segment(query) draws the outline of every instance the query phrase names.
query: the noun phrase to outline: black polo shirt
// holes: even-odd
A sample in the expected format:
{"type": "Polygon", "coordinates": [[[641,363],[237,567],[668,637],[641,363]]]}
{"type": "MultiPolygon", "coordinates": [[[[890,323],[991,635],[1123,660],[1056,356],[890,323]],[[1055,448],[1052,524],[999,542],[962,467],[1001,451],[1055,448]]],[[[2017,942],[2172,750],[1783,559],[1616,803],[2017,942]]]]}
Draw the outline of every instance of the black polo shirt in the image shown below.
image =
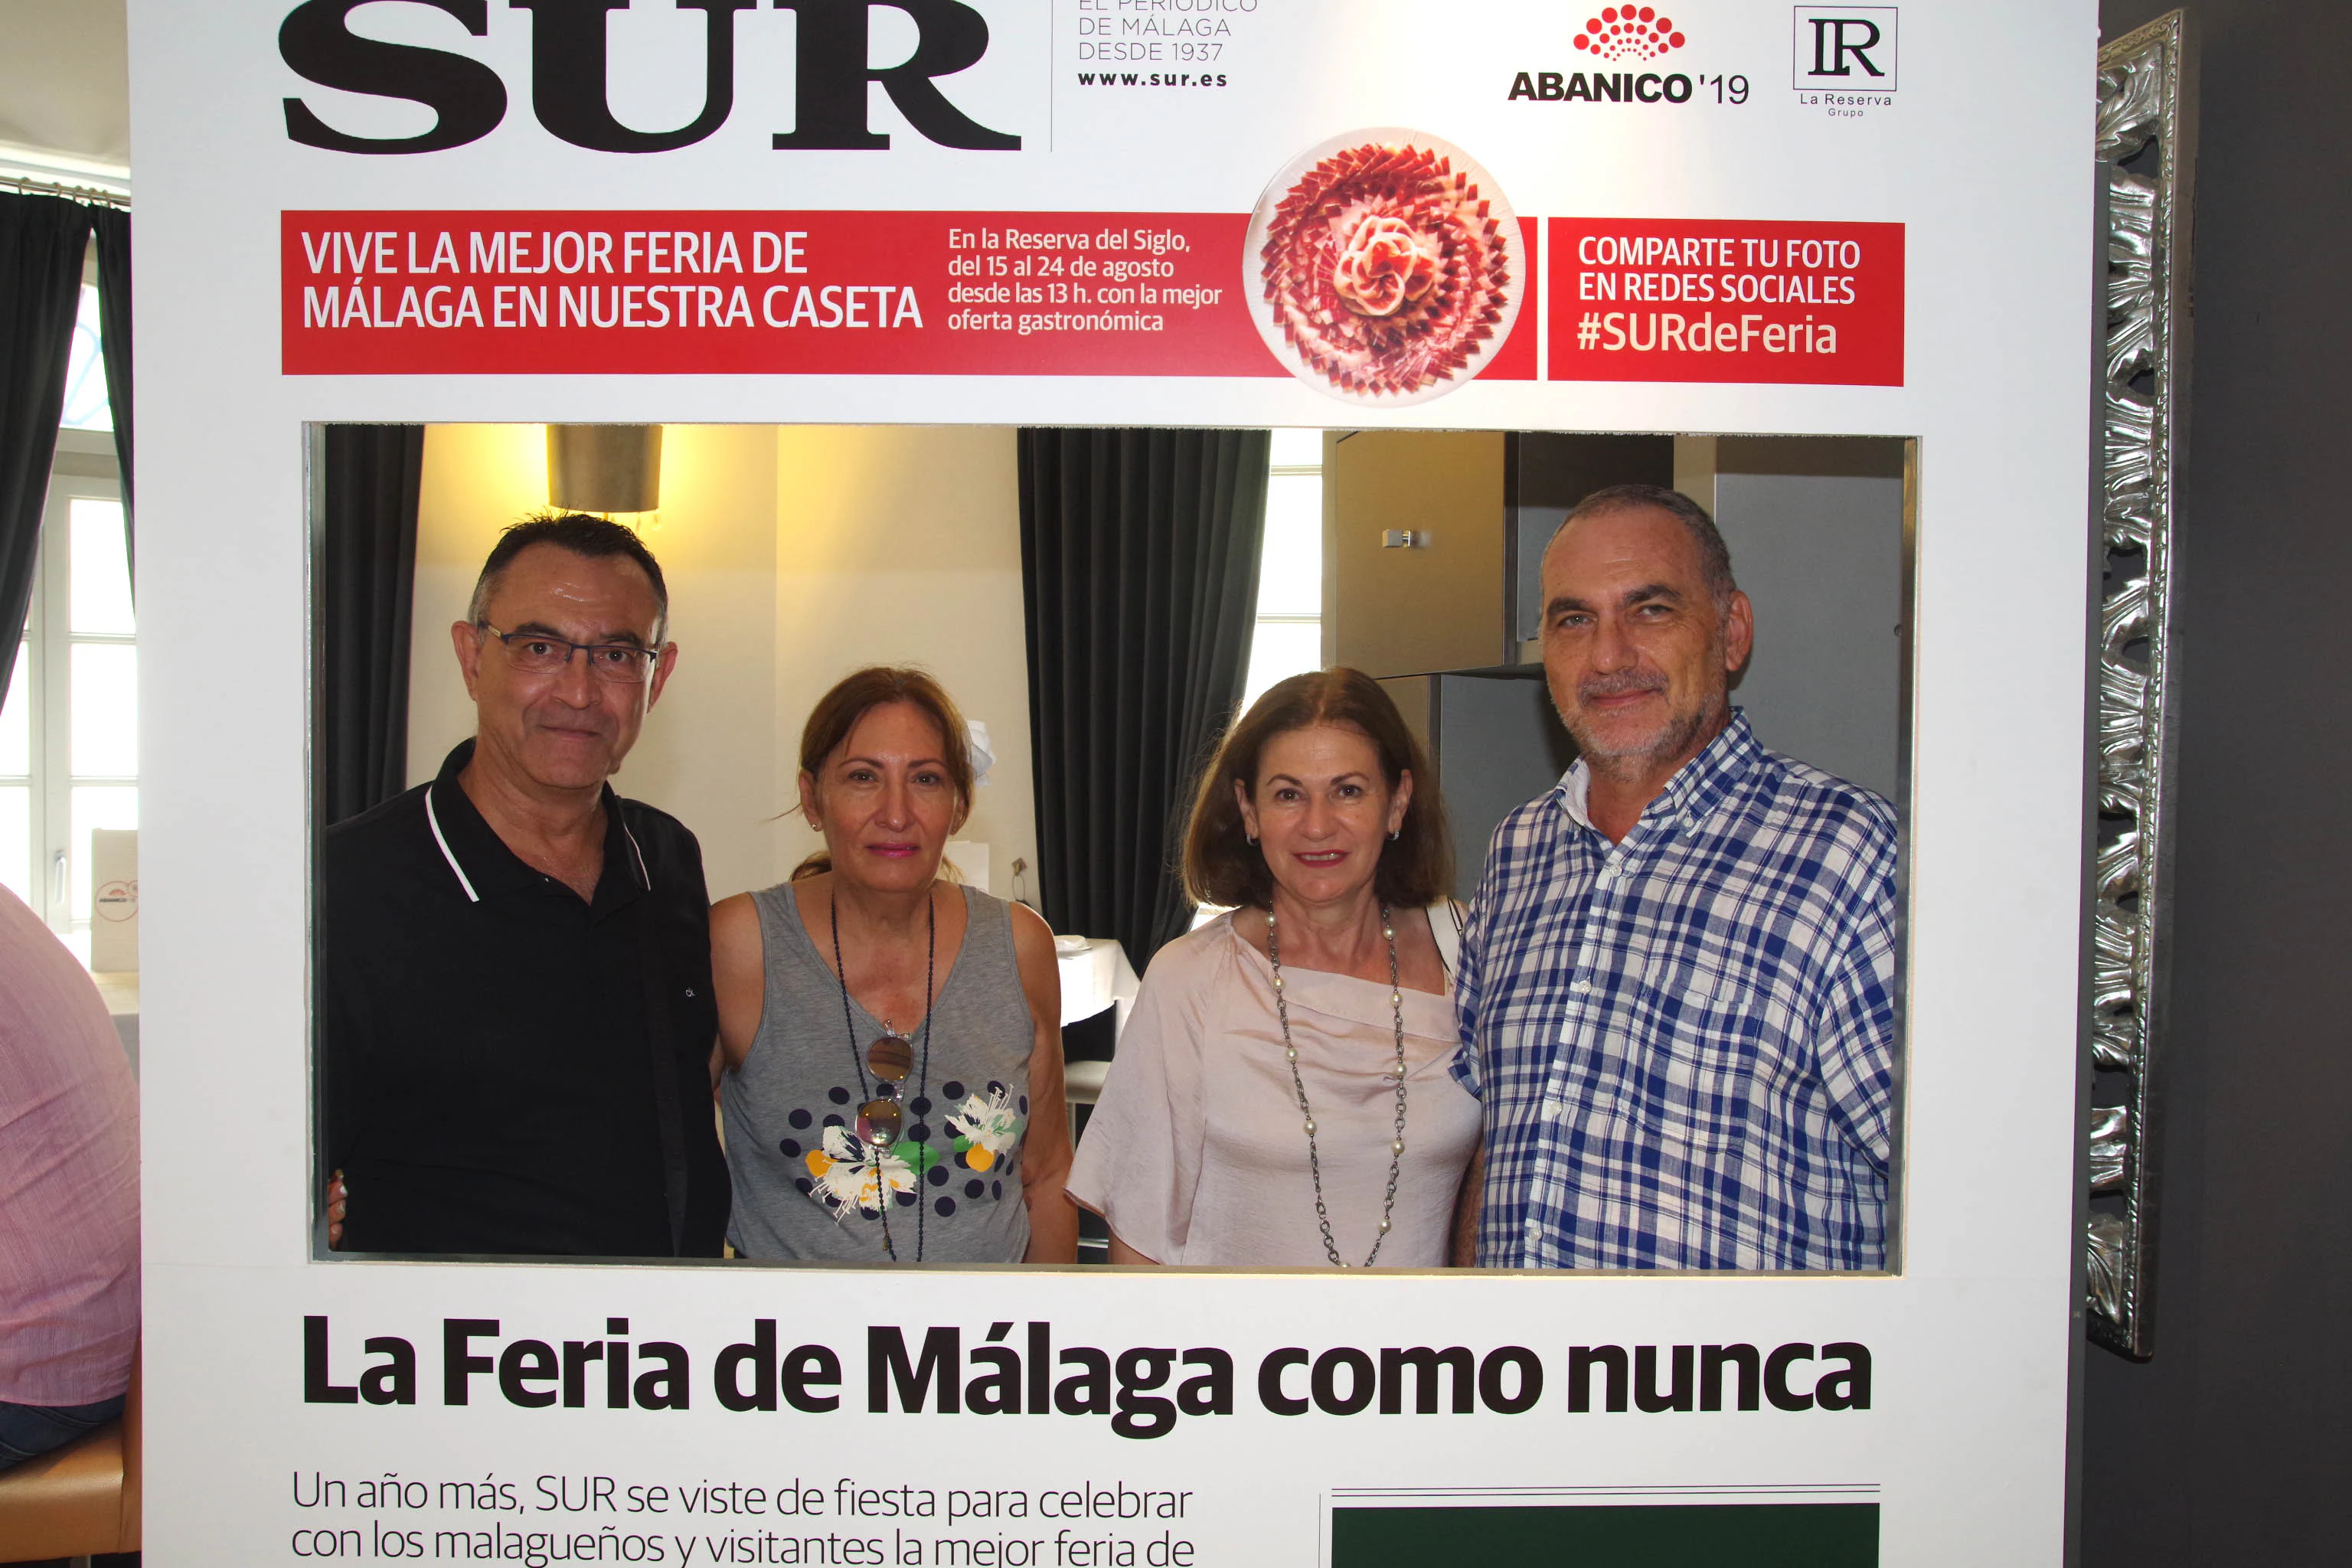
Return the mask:
{"type": "Polygon", "coordinates": [[[683,1174],[683,1256],[718,1256],[730,1208],[729,1180],[713,1126],[708,1065],[717,1031],[704,879],[696,838],[671,816],[606,789],[604,869],[591,903],[513,855],[478,813],[457,781],[475,746],[469,740],[450,754],[436,781],[328,830],[322,858],[320,1060],[325,1086],[328,1165],[344,1171],[350,1193],[342,1248],[366,1251],[652,1257],[674,1251],[650,1000],[658,995],[667,1022],[664,1066],[674,1085],[674,1145],[683,1174]]]}

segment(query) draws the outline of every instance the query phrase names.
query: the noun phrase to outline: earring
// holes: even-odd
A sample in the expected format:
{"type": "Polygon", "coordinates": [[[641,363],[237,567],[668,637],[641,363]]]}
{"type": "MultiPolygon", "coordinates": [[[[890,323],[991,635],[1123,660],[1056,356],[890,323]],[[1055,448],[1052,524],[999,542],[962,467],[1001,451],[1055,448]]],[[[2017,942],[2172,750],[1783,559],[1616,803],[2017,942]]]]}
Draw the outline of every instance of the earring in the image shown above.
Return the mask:
{"type": "Polygon", "coordinates": [[[1388,837],[1391,841],[1398,841],[1401,837],[1401,826],[1391,831],[1388,837]]]}

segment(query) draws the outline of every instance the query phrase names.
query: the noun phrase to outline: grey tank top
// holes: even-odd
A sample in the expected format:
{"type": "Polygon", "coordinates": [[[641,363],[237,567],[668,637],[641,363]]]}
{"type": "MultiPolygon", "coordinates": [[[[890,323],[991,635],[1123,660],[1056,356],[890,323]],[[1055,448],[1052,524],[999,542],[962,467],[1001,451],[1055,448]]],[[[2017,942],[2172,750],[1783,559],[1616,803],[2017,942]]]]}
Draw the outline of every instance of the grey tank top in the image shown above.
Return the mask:
{"type": "Polygon", "coordinates": [[[722,1076],[720,1097],[734,1205],[729,1237],[740,1255],[752,1258],[859,1262],[1020,1262],[1030,1235],[1021,1174],[1034,1028],[1014,952],[1007,905],[985,893],[964,888],[968,919],[962,945],[939,983],[927,1044],[921,1026],[913,1034],[914,1068],[899,1089],[906,1121],[898,1142],[878,1152],[860,1147],[854,1131],[859,1103],[875,1096],[875,1079],[862,1069],[867,1047],[884,1026],[852,998],[848,1006],[856,1037],[845,1025],[842,988],[802,921],[789,883],[751,894],[762,931],[765,991],[761,1021],[742,1068],[722,1076]]]}

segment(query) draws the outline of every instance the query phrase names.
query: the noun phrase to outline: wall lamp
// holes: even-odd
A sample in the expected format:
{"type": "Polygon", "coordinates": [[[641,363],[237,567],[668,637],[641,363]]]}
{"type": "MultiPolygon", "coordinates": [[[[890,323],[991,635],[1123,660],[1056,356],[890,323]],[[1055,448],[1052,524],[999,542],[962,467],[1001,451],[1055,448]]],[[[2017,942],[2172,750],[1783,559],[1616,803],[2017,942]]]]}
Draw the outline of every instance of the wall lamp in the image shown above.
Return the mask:
{"type": "Polygon", "coordinates": [[[549,495],[551,505],[562,511],[603,513],[642,513],[658,510],[663,427],[658,425],[550,425],[546,427],[549,495]]]}

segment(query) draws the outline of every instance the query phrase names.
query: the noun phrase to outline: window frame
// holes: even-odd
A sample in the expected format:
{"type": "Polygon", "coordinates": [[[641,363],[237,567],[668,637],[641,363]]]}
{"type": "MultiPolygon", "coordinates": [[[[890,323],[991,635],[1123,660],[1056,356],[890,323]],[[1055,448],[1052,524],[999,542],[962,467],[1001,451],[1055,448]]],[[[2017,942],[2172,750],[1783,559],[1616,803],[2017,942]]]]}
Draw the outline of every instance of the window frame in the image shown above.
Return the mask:
{"type": "MultiPolygon", "coordinates": [[[[1255,695],[1246,683],[1256,666],[1259,637],[1266,627],[1279,626],[1311,626],[1318,628],[1318,668],[1328,667],[1329,658],[1327,609],[1330,572],[1328,486],[1324,477],[1329,441],[1328,432],[1322,432],[1316,462],[1309,464],[1287,464],[1274,462],[1269,453],[1268,482],[1286,478],[1313,478],[1318,482],[1321,540],[1318,552],[1322,558],[1318,609],[1312,613],[1264,613],[1254,611],[1250,648],[1244,659],[1244,705],[1255,695]]],[[[1265,569],[1267,543],[1263,534],[1259,544],[1261,578],[1265,569]]]]}
{"type": "MultiPolygon", "coordinates": [[[[1286,478],[1314,478],[1318,482],[1318,503],[1324,500],[1325,465],[1319,452],[1314,464],[1269,464],[1269,480],[1286,478]]],[[[1314,613],[1258,614],[1255,619],[1258,626],[1272,625],[1313,625],[1320,627],[1325,618],[1320,604],[1314,613]]],[[[1318,597],[1320,596],[1321,578],[1328,576],[1328,565],[1326,562],[1324,573],[1318,575],[1318,597]]],[[[1318,503],[1318,511],[1325,510],[1318,503]]]]}
{"type": "Polygon", "coordinates": [[[140,775],[79,774],[72,769],[72,647],[83,643],[137,647],[138,634],[76,633],[71,625],[71,507],[76,499],[121,502],[120,467],[110,431],[61,428],[45,499],[35,583],[23,637],[28,652],[26,685],[30,746],[28,761],[31,907],[61,939],[85,938],[92,921],[74,910],[75,846],[72,816],[76,786],[139,786],[140,775]]]}

